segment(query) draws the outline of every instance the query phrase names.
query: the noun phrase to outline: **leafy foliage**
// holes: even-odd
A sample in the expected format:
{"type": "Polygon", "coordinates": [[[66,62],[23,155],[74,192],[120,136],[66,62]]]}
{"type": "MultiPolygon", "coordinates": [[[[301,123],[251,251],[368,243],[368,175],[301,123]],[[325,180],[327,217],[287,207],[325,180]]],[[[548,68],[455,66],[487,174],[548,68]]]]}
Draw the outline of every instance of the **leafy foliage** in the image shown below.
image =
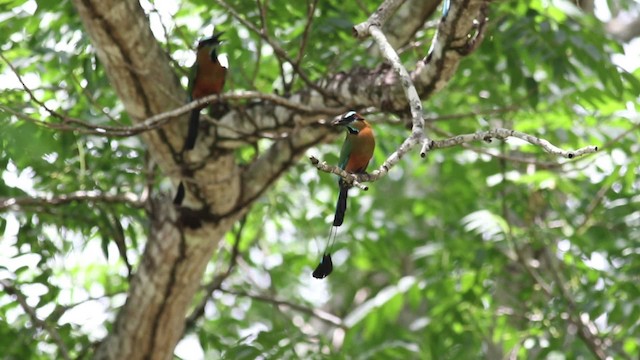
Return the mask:
{"type": "MultiPolygon", "coordinates": [[[[192,329],[207,358],[422,358],[426,359],[501,358],[513,354],[519,358],[593,358],[584,321],[596,328],[607,352],[616,357],[638,357],[640,332],[639,247],[640,231],[638,134],[637,97],[640,92],[640,73],[618,68],[611,60],[624,49],[607,36],[598,20],[577,11],[563,11],[545,2],[494,2],[486,39],[475,54],[465,59],[448,87],[424,102],[433,135],[444,136],[500,126],[535,134],[568,149],[596,143],[603,151],[583,160],[559,163],[536,147],[510,140],[433,152],[424,160],[412,154],[367,193],[352,190],[347,218],[334,249],[334,273],[324,281],[311,280],[310,273],[323,248],[337,194],[336,180],[301,163],[294,166],[233,230],[206,270],[205,283],[226,270],[236,241],[240,255],[236,268],[209,300],[204,317],[192,329]]],[[[58,206],[36,206],[1,214],[0,278],[11,278],[41,320],[56,328],[72,357],[86,357],[108,329],[128,287],[127,269],[114,239],[123,239],[134,267],[144,246],[148,222],[146,211],[126,204],[73,202],[58,206]]],[[[16,68],[37,99],[59,113],[105,125],[130,124],[69,1],[3,1],[0,5],[2,55],[16,68]]],[[[146,150],[137,138],[114,139],[47,129],[0,109],[1,197],[54,196],[81,190],[142,193],[149,186],[154,196],[169,189],[147,162],[146,150]]],[[[231,65],[229,88],[289,93],[306,85],[289,70],[283,71],[270,46],[226,12],[202,0],[181,3],[169,19],[160,16],[159,3],[145,5],[152,23],[162,20],[167,28],[155,32],[185,84],[193,43],[212,29],[226,30],[224,49],[231,65]]],[[[380,61],[349,35],[352,24],[365,19],[374,8],[361,9],[358,2],[321,1],[300,64],[312,80],[355,67],[375,67],[380,61]]],[[[60,357],[60,345],[8,294],[0,294],[0,347],[7,359],[60,357]]],[[[306,28],[307,10],[288,1],[267,1],[268,30],[295,60],[306,28]]],[[[373,113],[368,117],[374,124],[378,142],[373,166],[379,165],[408,133],[391,115],[373,113]]],[[[59,123],[13,80],[0,94],[0,104],[44,122],[59,123]]],[[[240,0],[235,8],[249,21],[260,28],[261,15],[254,2],[240,0]]],[[[337,145],[326,145],[313,150],[325,160],[336,163],[337,145]]],[[[404,63],[411,64],[424,55],[420,50],[402,53],[404,63]]],[[[2,61],[0,82],[8,85],[12,70],[2,61]]],[[[418,32],[420,38],[431,39],[432,29],[418,32]]]]}

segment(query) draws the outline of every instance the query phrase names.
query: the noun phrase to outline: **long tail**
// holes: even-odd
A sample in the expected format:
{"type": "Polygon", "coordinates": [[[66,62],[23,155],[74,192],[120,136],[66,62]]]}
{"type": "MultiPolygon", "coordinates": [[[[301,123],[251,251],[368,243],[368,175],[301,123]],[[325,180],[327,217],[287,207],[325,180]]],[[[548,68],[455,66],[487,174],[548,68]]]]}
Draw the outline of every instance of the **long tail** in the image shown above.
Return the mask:
{"type": "Polygon", "coordinates": [[[347,185],[344,185],[342,181],[340,181],[340,191],[337,203],[336,205],[336,209],[333,222],[333,226],[341,226],[343,222],[347,206],[347,201],[348,189],[349,189],[347,185]]]}
{"type": "MultiPolygon", "coordinates": [[[[195,146],[199,128],[200,109],[195,109],[191,111],[187,135],[184,144],[182,152],[183,153],[188,150],[192,150],[195,146]]],[[[181,205],[184,199],[185,195],[185,188],[183,182],[180,182],[175,196],[173,202],[176,205],[181,205]]]]}
{"type": "Polygon", "coordinates": [[[333,269],[333,265],[331,255],[332,250],[337,234],[338,227],[332,226],[326,243],[322,258],[321,260],[312,274],[313,278],[321,279],[326,277],[331,273],[333,269]]]}
{"type": "Polygon", "coordinates": [[[323,254],[322,259],[312,274],[313,278],[321,279],[327,277],[332,272],[333,268],[331,253],[336,237],[338,227],[342,225],[347,207],[347,201],[349,186],[344,184],[342,180],[339,183],[340,189],[339,196],[337,201],[333,224],[331,228],[323,254]]]}
{"type": "Polygon", "coordinates": [[[200,109],[194,109],[191,113],[190,118],[187,136],[185,140],[183,151],[188,150],[192,150],[195,146],[196,140],[198,133],[199,127],[200,109]]]}

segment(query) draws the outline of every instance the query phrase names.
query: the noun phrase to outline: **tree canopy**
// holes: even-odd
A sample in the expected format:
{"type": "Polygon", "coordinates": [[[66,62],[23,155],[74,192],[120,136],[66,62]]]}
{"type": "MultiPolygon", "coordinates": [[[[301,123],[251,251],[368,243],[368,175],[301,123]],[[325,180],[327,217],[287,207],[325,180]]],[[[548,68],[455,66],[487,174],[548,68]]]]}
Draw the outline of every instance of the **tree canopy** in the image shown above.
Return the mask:
{"type": "Polygon", "coordinates": [[[0,351],[6,359],[171,359],[298,359],[460,359],[477,358],[500,359],[631,359],[640,356],[640,180],[638,99],[640,92],[637,21],[620,21],[638,12],[634,1],[606,2],[453,0],[447,12],[437,0],[374,1],[188,1],[82,0],[64,1],[0,0],[0,165],[3,181],[0,186],[0,351]],[[322,281],[310,276],[323,252],[338,194],[338,177],[318,168],[336,166],[343,134],[329,123],[348,110],[360,111],[374,128],[377,146],[367,175],[358,176],[350,195],[345,222],[338,230],[332,253],[334,272],[322,281]],[[186,89],[197,41],[215,32],[225,31],[218,55],[230,68],[223,94],[189,103],[186,89]],[[190,111],[207,101],[215,111],[204,112],[195,150],[181,154],[190,111]],[[172,203],[178,182],[183,181],[188,192],[183,206],[172,203]],[[396,64],[389,62],[391,52],[379,48],[386,43],[400,56],[396,64]]]}

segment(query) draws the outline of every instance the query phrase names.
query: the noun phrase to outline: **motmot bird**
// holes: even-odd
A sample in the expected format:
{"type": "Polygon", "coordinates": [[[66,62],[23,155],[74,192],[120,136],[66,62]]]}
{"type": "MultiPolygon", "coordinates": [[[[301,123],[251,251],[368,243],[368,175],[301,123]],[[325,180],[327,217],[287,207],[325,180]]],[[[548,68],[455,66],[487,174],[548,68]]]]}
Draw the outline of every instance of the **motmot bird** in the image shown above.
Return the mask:
{"type": "MultiPolygon", "coordinates": [[[[369,123],[359,114],[354,111],[350,111],[331,123],[335,126],[343,126],[346,130],[346,137],[340,153],[339,163],[339,167],[349,173],[357,174],[364,173],[373,155],[375,147],[375,140],[373,131],[369,123]]],[[[327,248],[330,248],[332,233],[335,241],[335,233],[334,229],[342,225],[347,207],[347,197],[350,186],[343,179],[339,179],[339,193],[332,228],[329,237],[327,248]]],[[[327,276],[331,273],[333,267],[330,255],[330,250],[325,249],[322,260],[312,275],[316,278],[323,278],[327,276]]]]}
{"type": "MultiPolygon", "coordinates": [[[[225,84],[227,69],[221,65],[218,59],[217,49],[221,43],[219,38],[224,32],[220,32],[210,37],[199,41],[197,48],[195,64],[192,67],[189,82],[189,102],[213,94],[220,94],[225,84]]],[[[207,105],[203,105],[191,111],[187,135],[183,146],[182,153],[194,149],[199,128],[200,111],[207,105]]],[[[174,199],[174,204],[180,205],[184,199],[185,193],[184,184],[181,182],[178,187],[176,195],[174,199]]]]}
{"type": "MultiPolygon", "coordinates": [[[[211,37],[202,40],[198,43],[196,59],[191,71],[191,75],[189,85],[189,91],[190,101],[214,94],[220,94],[225,84],[227,69],[221,65],[218,59],[217,49],[220,44],[220,37],[224,32],[219,32],[211,37]]],[[[184,145],[184,150],[190,150],[194,148],[199,128],[200,111],[207,105],[203,105],[191,111],[188,133],[184,145]]]]}
{"type": "MultiPolygon", "coordinates": [[[[372,128],[366,120],[359,114],[353,111],[345,113],[340,119],[333,122],[333,125],[346,127],[347,133],[340,154],[339,167],[349,173],[364,173],[373,155],[375,147],[375,140],[372,128]]],[[[343,222],[347,204],[347,196],[349,187],[343,179],[339,179],[339,184],[340,190],[333,223],[333,226],[341,226],[343,222]]]]}

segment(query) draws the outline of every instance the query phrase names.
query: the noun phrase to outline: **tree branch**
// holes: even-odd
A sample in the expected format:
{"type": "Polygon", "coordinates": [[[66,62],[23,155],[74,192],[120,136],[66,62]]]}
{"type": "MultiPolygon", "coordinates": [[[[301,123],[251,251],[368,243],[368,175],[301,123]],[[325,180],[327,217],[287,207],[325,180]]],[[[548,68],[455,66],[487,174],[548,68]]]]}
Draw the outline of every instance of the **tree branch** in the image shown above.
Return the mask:
{"type": "MultiPolygon", "coordinates": [[[[595,325],[589,322],[585,325],[575,303],[569,294],[559,274],[559,269],[555,269],[554,262],[545,246],[543,253],[550,267],[550,272],[555,282],[555,287],[559,290],[560,296],[567,306],[569,311],[568,322],[576,327],[579,336],[596,358],[603,360],[608,359],[602,346],[602,341],[593,335],[587,326],[595,328],[595,325]]],[[[515,260],[540,287],[547,299],[552,300],[555,296],[552,286],[536,271],[520,248],[515,242],[512,227],[508,225],[506,234],[506,238],[509,245],[513,250],[516,256],[515,260]]],[[[507,207],[506,195],[503,187],[501,190],[501,199],[502,215],[507,224],[512,224],[507,207]]],[[[503,161],[502,164],[502,171],[504,176],[505,170],[503,161]]]]}
{"type": "MultiPolygon", "coordinates": [[[[568,163],[548,162],[542,162],[531,156],[528,157],[507,155],[501,152],[500,153],[496,153],[483,148],[474,147],[468,144],[464,143],[461,146],[477,153],[488,155],[494,158],[504,160],[511,162],[521,163],[534,165],[538,168],[543,169],[551,169],[562,168],[563,165],[568,163]]],[[[454,137],[455,135],[449,132],[443,130],[427,122],[426,125],[431,131],[441,136],[454,137]]]]}
{"type": "MultiPolygon", "coordinates": [[[[395,164],[417,144],[421,144],[420,155],[425,158],[427,152],[439,144],[427,137],[424,131],[424,120],[421,100],[417,90],[413,83],[413,78],[402,64],[396,52],[389,43],[379,26],[383,23],[401,2],[397,0],[386,0],[375,13],[370,16],[368,20],[353,27],[354,35],[360,38],[371,35],[379,47],[383,56],[390,64],[399,77],[401,85],[408,103],[412,118],[412,129],[410,134],[396,151],[392,153],[380,167],[369,174],[360,174],[356,177],[352,176],[346,177],[340,174],[347,173],[338,168],[330,169],[326,163],[320,163],[315,157],[310,160],[320,170],[338,174],[350,183],[364,190],[368,187],[359,183],[363,181],[374,181],[384,177],[395,164]]],[[[422,66],[418,66],[417,74],[424,68],[432,72],[445,60],[445,44],[453,38],[453,34],[456,29],[455,25],[465,10],[462,4],[457,4],[449,10],[449,16],[455,20],[445,21],[448,17],[442,18],[428,55],[422,66]],[[430,62],[431,66],[425,65],[430,62]]],[[[464,46],[458,44],[455,49],[459,56],[467,55],[477,48],[481,42],[486,20],[485,10],[487,6],[483,3],[476,9],[481,18],[475,25],[475,35],[468,40],[466,36],[464,46]]],[[[465,28],[466,35],[473,27],[465,28]]],[[[437,75],[432,75],[435,80],[437,75]]],[[[416,79],[421,79],[417,75],[416,79]]]]}
{"type": "Polygon", "coordinates": [[[319,0],[309,0],[307,6],[308,6],[307,13],[307,18],[301,41],[299,47],[298,53],[295,61],[296,65],[299,67],[305,53],[308,39],[313,21],[316,8],[317,4],[319,0]]]}
{"type": "Polygon", "coordinates": [[[95,203],[124,203],[136,208],[140,208],[144,206],[146,200],[134,193],[128,192],[117,194],[111,194],[93,190],[88,191],[78,191],[66,194],[56,195],[49,194],[45,196],[33,197],[0,198],[0,211],[10,209],[18,209],[26,207],[39,206],[55,206],[67,204],[76,201],[83,201],[95,203]]]}
{"type": "MultiPolygon", "coordinates": [[[[597,152],[598,146],[588,146],[575,150],[564,150],[552,144],[548,141],[522,132],[503,128],[498,128],[486,131],[481,131],[471,134],[465,134],[456,136],[442,140],[432,140],[429,145],[429,149],[440,149],[477,141],[491,142],[493,138],[503,140],[512,137],[518,138],[527,142],[533,145],[539,146],[549,153],[558,156],[570,159],[574,159],[589,154],[597,152]]],[[[360,183],[365,182],[375,182],[388,172],[388,163],[392,160],[394,165],[407,152],[400,148],[389,157],[389,159],[380,167],[385,171],[377,170],[367,174],[351,174],[336,166],[330,165],[325,162],[321,162],[315,157],[310,157],[310,161],[318,170],[335,174],[341,177],[347,182],[364,190],[368,188],[360,183]]]]}
{"type": "Polygon", "coordinates": [[[237,296],[247,297],[253,299],[265,302],[279,306],[285,306],[297,311],[307,314],[323,321],[344,329],[348,329],[347,328],[342,319],[335,315],[318,309],[309,308],[304,306],[287,301],[275,299],[264,295],[252,294],[245,292],[222,289],[220,291],[237,296]]]}
{"type": "MultiPolygon", "coordinates": [[[[432,21],[428,21],[437,9],[440,0],[406,0],[395,12],[393,16],[390,17],[382,28],[391,45],[395,48],[406,48],[409,43],[416,37],[416,33],[422,29],[433,28],[437,27],[439,19],[432,21]]],[[[402,51],[397,52],[402,54],[402,51]]]]}
{"type": "Polygon", "coordinates": [[[231,15],[239,21],[250,30],[254,32],[266,41],[271,46],[275,53],[279,58],[283,59],[291,65],[293,69],[308,86],[326,97],[330,97],[330,94],[322,87],[315,83],[309,78],[296,61],[294,61],[282,47],[265,32],[260,30],[252,23],[247,20],[234,8],[223,0],[216,0],[217,3],[231,13],[231,15]]]}
{"type": "Polygon", "coordinates": [[[373,26],[380,28],[387,20],[390,16],[394,14],[397,9],[403,4],[405,0],[385,0],[370,17],[366,21],[356,25],[353,28],[353,34],[356,38],[360,39],[364,39],[370,35],[370,27],[373,26]]]}
{"type": "MultiPolygon", "coordinates": [[[[390,155],[380,168],[374,172],[378,178],[382,177],[388,173],[389,169],[399,161],[401,157],[405,154],[421,140],[426,144],[431,142],[424,132],[424,119],[422,109],[422,103],[417,91],[408,72],[401,62],[397,54],[386,38],[380,27],[402,2],[401,0],[385,0],[375,13],[370,16],[368,20],[363,23],[354,26],[353,30],[355,37],[362,38],[371,35],[379,47],[384,58],[391,63],[393,70],[397,73],[400,78],[400,82],[408,100],[412,118],[412,128],[411,135],[403,142],[398,150],[390,155]]],[[[352,177],[350,183],[364,190],[369,189],[360,183],[356,178],[352,177]]],[[[320,164],[318,160],[313,157],[312,162],[318,169],[325,168],[326,163],[320,164]]],[[[334,171],[347,172],[336,167],[334,171]]]]}
{"type": "MultiPolygon", "coordinates": [[[[295,102],[281,96],[253,91],[238,91],[219,95],[210,95],[196,100],[174,109],[150,117],[131,126],[115,126],[91,124],[83,120],[64,115],[48,108],[33,96],[32,100],[41,106],[54,117],[60,119],[63,123],[54,123],[37,119],[0,104],[0,109],[22,119],[54,130],[71,131],[76,131],[83,134],[99,135],[109,137],[127,137],[136,135],[159,128],[174,119],[206,104],[230,100],[253,100],[260,99],[301,113],[314,114],[339,115],[341,108],[315,107],[295,102]]],[[[229,124],[213,121],[217,125],[233,131],[237,130],[237,126],[229,124]]],[[[24,87],[25,91],[31,93],[30,89],[24,87]]]]}
{"type": "Polygon", "coordinates": [[[39,318],[36,313],[36,309],[28,305],[25,295],[20,292],[11,281],[4,279],[0,279],[0,283],[8,295],[13,295],[22,308],[29,317],[34,326],[47,332],[51,337],[58,347],[58,349],[63,359],[70,360],[69,352],[62,338],[55,327],[51,326],[45,321],[39,318]]]}
{"type": "Polygon", "coordinates": [[[570,320],[578,328],[578,335],[596,357],[601,360],[608,359],[606,352],[607,348],[605,343],[597,335],[597,328],[591,320],[584,320],[583,317],[565,284],[566,284],[558,268],[554,264],[557,260],[550,255],[547,247],[543,247],[543,253],[549,263],[552,276],[555,282],[556,287],[559,291],[561,297],[565,302],[570,311],[570,320]]]}
{"type": "MultiPolygon", "coordinates": [[[[408,112],[407,106],[408,102],[403,86],[392,68],[379,67],[375,69],[356,68],[346,73],[341,72],[320,80],[317,84],[328,92],[332,96],[326,97],[311,87],[288,96],[289,101],[306,104],[310,106],[340,109],[339,114],[351,109],[374,108],[384,112],[401,113],[408,112]],[[351,104],[348,108],[339,104],[351,104]]],[[[468,49],[469,33],[477,34],[478,22],[484,19],[483,11],[488,0],[474,1],[462,0],[453,4],[445,21],[440,21],[437,35],[434,40],[428,56],[417,63],[416,68],[410,75],[418,93],[423,100],[444,86],[453,75],[460,60],[470,52],[462,50],[468,49]]],[[[221,126],[214,129],[215,146],[225,149],[233,149],[248,143],[235,130],[242,130],[244,134],[262,128],[271,129],[276,126],[281,129],[294,127],[300,124],[308,124],[327,117],[322,115],[305,113],[279,107],[271,107],[260,104],[252,104],[241,110],[233,110],[223,116],[218,122],[231,125],[229,129],[221,126]],[[241,120],[247,117],[253,120],[251,124],[241,120]]]]}

